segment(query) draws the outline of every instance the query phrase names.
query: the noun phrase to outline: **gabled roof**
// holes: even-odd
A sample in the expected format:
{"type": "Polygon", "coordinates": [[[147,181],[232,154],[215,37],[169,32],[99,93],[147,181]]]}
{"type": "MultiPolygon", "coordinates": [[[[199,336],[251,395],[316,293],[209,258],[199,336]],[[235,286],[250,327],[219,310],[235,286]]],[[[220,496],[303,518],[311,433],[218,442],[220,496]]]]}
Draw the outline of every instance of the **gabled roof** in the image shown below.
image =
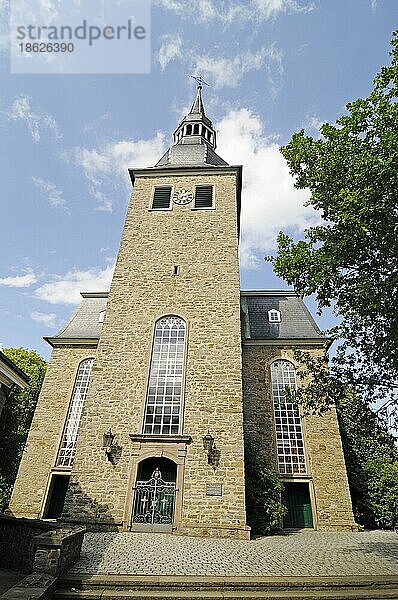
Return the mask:
{"type": "Polygon", "coordinates": [[[60,331],[53,336],[43,338],[53,346],[76,342],[79,340],[89,342],[91,339],[94,343],[99,339],[103,323],[99,319],[101,312],[105,311],[107,303],[108,292],[99,292],[95,293],[82,293],[83,300],[71,317],[60,331]]]}
{"type": "Polygon", "coordinates": [[[292,291],[276,290],[262,291],[241,291],[242,326],[244,340],[301,340],[319,342],[325,342],[326,338],[321,332],[300,296],[292,291]],[[272,309],[279,310],[281,319],[279,323],[269,323],[268,312],[272,309]]]}

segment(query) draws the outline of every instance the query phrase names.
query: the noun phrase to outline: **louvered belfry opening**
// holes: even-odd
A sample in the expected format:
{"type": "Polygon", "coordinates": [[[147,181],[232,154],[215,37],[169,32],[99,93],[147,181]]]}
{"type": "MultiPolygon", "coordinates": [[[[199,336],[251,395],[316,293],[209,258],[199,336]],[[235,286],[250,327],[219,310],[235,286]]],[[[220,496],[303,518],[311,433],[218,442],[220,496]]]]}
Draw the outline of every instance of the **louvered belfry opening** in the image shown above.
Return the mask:
{"type": "Polygon", "coordinates": [[[196,186],[195,195],[195,208],[200,209],[209,208],[213,208],[213,186],[209,185],[202,185],[200,186],[196,186]]]}
{"type": "Polygon", "coordinates": [[[155,187],[152,205],[152,209],[157,210],[164,210],[170,208],[171,198],[171,192],[172,188],[169,186],[162,186],[160,187],[155,187]]]}

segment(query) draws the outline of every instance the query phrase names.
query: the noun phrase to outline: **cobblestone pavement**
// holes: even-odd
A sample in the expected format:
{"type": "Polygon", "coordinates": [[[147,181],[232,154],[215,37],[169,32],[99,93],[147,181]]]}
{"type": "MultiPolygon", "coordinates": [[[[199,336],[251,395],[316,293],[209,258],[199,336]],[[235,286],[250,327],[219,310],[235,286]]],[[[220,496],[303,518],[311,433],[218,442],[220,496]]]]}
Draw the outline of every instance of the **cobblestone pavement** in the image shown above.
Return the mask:
{"type": "Polygon", "coordinates": [[[72,573],[106,574],[159,575],[251,576],[299,576],[398,575],[398,537],[394,532],[372,531],[361,533],[301,531],[265,537],[250,541],[208,539],[149,533],[86,533],[81,557],[72,569],[72,573]]]}

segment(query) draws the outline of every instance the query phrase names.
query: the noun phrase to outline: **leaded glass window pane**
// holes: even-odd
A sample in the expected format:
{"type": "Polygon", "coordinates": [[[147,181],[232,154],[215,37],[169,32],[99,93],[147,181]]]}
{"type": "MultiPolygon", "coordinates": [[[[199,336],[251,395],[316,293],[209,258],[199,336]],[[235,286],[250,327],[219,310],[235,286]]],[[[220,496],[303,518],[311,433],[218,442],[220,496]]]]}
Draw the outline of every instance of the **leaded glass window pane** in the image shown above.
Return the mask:
{"type": "Polygon", "coordinates": [[[90,381],[91,371],[94,359],[90,358],[81,362],[79,366],[74,386],[64,429],[61,443],[56,462],[57,466],[72,467],[73,463],[78,435],[82,412],[90,381]]]}
{"type": "Polygon", "coordinates": [[[279,360],[272,363],[271,370],[272,391],[274,407],[278,461],[280,474],[306,474],[306,469],[303,436],[300,413],[297,406],[286,400],[286,387],[291,387],[296,388],[296,378],[294,365],[290,362],[286,360],[279,360]]]}
{"type": "Polygon", "coordinates": [[[153,346],[146,406],[143,430],[144,434],[159,434],[166,435],[179,433],[180,423],[180,414],[182,402],[182,393],[185,341],[185,323],[180,317],[168,316],[161,319],[156,323],[153,346]]]}

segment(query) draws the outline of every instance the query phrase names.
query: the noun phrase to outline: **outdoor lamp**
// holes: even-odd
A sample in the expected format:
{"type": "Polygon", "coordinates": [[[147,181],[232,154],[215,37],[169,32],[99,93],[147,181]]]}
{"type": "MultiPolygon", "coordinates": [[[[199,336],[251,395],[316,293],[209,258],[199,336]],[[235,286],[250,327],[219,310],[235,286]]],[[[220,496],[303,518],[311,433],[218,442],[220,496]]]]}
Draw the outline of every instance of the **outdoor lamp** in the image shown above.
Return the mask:
{"type": "Polygon", "coordinates": [[[211,452],[213,448],[214,442],[214,437],[210,434],[209,429],[207,433],[207,434],[203,436],[203,446],[205,451],[210,455],[211,452]]]}
{"type": "Polygon", "coordinates": [[[112,461],[113,458],[112,453],[113,447],[113,443],[115,436],[112,431],[111,427],[109,427],[109,428],[103,435],[103,447],[105,451],[105,456],[109,459],[107,460],[112,461]]]}
{"type": "Polygon", "coordinates": [[[207,452],[208,464],[213,466],[214,470],[218,467],[220,459],[221,451],[216,447],[214,438],[211,434],[209,430],[208,430],[207,434],[203,436],[203,446],[205,451],[207,452]]]}

